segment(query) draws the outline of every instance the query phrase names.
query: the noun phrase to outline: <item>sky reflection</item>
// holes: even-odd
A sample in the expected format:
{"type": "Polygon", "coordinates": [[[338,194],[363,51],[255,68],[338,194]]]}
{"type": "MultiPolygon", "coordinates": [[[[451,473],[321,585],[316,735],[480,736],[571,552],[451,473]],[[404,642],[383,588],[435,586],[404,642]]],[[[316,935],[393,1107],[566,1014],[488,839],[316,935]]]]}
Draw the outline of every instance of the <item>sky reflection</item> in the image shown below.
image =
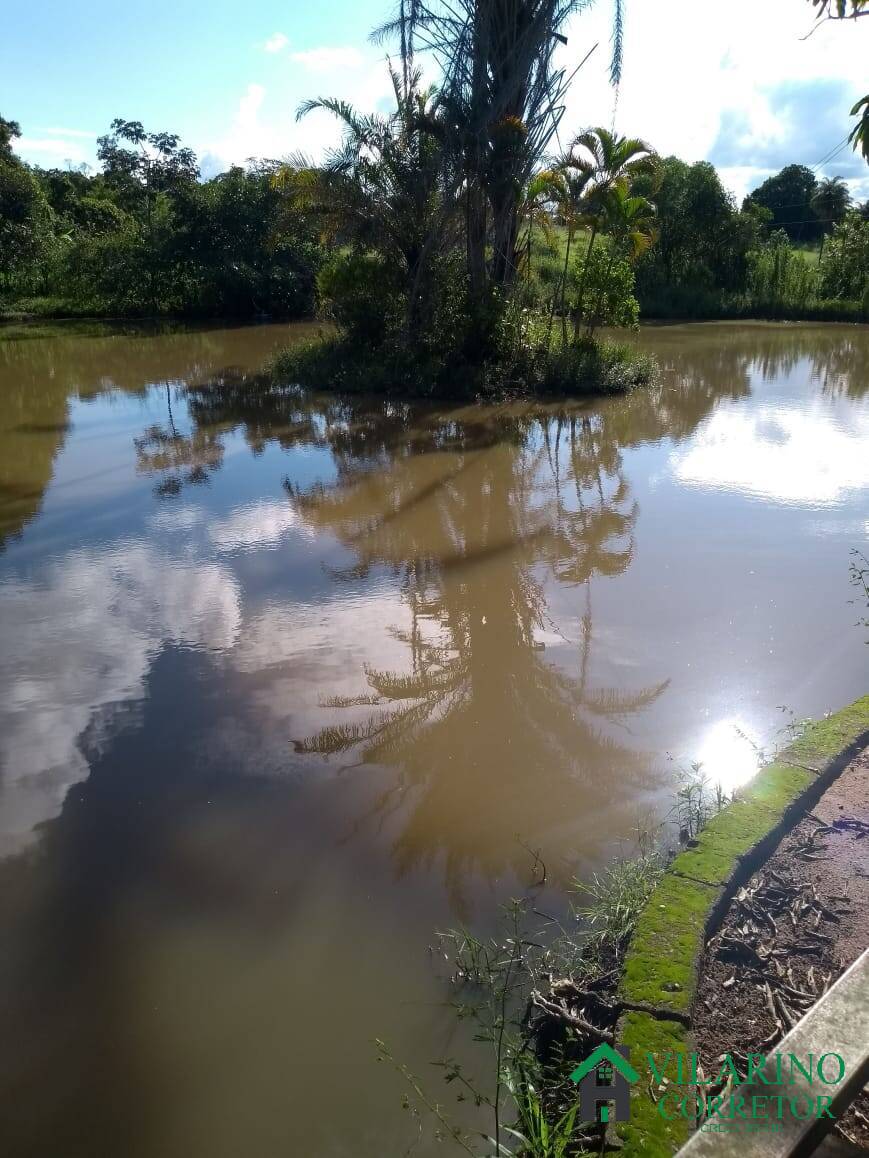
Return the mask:
{"type": "Polygon", "coordinates": [[[220,652],[235,644],[241,621],[239,588],[231,573],[215,563],[182,561],[165,555],[143,541],[123,540],[97,551],[82,548],[49,563],[37,583],[13,579],[0,584],[0,765],[5,771],[0,783],[0,857],[22,850],[34,837],[37,826],[59,814],[70,787],[88,777],[89,766],[80,744],[86,731],[98,726],[105,735],[123,706],[144,698],[147,677],[157,654],[165,645],[184,645],[220,652]]]}
{"type": "Polygon", "coordinates": [[[674,451],[669,462],[676,478],[684,483],[737,491],[787,505],[817,507],[837,504],[850,492],[869,486],[869,410],[857,407],[857,419],[849,428],[838,422],[835,411],[819,401],[804,407],[789,405],[759,405],[750,410],[722,407],[700,428],[688,446],[674,451]]]}

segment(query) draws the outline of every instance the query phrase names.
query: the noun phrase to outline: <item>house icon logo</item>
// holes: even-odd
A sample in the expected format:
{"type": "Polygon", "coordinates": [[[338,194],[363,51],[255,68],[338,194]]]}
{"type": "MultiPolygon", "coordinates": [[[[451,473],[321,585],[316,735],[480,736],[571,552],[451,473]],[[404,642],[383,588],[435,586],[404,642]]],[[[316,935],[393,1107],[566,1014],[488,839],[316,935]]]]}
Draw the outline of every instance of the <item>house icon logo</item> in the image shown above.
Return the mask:
{"type": "Polygon", "coordinates": [[[630,1085],[640,1077],[630,1063],[630,1048],[618,1044],[614,1048],[604,1042],[586,1058],[570,1075],[571,1080],[578,1085],[580,1097],[579,1116],[582,1121],[598,1121],[602,1123],[628,1120],[630,1115],[630,1085]],[[610,1103],[614,1103],[615,1113],[610,1114],[610,1103]]]}

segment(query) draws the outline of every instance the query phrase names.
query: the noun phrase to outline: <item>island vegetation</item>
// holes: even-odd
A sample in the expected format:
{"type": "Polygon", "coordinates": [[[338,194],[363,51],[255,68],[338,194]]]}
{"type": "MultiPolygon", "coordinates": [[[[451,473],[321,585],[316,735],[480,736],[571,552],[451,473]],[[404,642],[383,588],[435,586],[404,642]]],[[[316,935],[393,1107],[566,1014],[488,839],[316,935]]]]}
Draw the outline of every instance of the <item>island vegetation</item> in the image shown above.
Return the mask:
{"type": "MultiPolygon", "coordinates": [[[[627,347],[599,339],[600,327],[633,327],[639,319],[764,318],[864,321],[869,319],[869,202],[854,205],[845,182],[793,163],[762,183],[738,207],[711,164],[658,156],[653,143],[589,127],[556,149],[571,74],[554,59],[575,0],[538,0],[520,8],[497,0],[465,0],[446,7],[434,1],[401,6],[397,18],[374,34],[398,51],[391,69],[395,106],[387,113],[363,112],[330,97],[312,98],[298,112],[325,109],[338,117],[343,131],[340,145],[317,164],[306,158],[259,159],[203,181],[194,152],[169,131],[149,131],[138,121],[116,119],[98,143],[99,168],[44,169],[23,163],[13,151],[19,125],[0,117],[0,310],[6,317],[327,317],[336,328],[314,345],[287,351],[275,368],[311,384],[347,387],[500,390],[620,390],[650,380],[652,365],[627,347]],[[438,87],[424,87],[417,61],[422,52],[438,64],[438,87]]],[[[617,85],[621,71],[622,7],[615,5],[611,78],[617,85]]],[[[864,112],[851,133],[853,148],[867,150],[864,112]]],[[[822,18],[836,18],[842,5],[817,5],[822,18]]]]}

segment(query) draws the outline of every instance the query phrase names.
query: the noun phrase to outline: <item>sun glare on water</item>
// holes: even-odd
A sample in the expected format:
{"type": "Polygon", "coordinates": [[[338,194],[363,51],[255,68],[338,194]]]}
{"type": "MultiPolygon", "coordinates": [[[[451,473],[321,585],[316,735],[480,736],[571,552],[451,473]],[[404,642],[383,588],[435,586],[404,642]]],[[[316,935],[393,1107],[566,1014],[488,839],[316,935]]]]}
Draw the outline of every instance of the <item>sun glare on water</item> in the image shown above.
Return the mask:
{"type": "Polygon", "coordinates": [[[755,738],[743,722],[736,718],[720,720],[709,727],[700,744],[697,759],[701,766],[701,773],[712,787],[719,786],[728,797],[736,789],[743,785],[757,772],[760,761],[760,753],[755,738]]]}

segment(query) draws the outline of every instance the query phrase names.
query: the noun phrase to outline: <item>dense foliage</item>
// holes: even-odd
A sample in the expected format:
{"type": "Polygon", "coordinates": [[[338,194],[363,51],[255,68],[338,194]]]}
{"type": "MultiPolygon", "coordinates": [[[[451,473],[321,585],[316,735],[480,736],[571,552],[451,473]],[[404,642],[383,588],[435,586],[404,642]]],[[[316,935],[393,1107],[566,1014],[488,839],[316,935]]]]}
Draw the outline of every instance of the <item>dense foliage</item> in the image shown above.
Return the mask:
{"type": "Polygon", "coordinates": [[[512,0],[460,0],[454,5],[419,0],[382,32],[399,40],[400,68],[391,68],[395,108],[388,115],[365,115],[344,102],[323,98],[303,104],[299,116],[316,107],[332,112],[343,125],[342,143],[319,166],[292,164],[277,179],[292,206],[314,217],[334,250],[317,281],[322,305],[340,326],[338,338],[314,352],[296,352],[290,372],[306,381],[346,379],[349,368],[363,384],[386,368],[391,380],[430,389],[530,386],[534,388],[589,385],[589,368],[607,363],[606,381],[612,386],[615,362],[624,363],[623,387],[649,375],[625,350],[594,351],[594,331],[602,324],[633,324],[637,317],[632,264],[651,241],[654,206],[633,187],[639,179],[653,180],[658,161],[648,144],[597,128],[580,134],[549,170],[542,163],[561,119],[568,76],[552,62],[559,29],[578,4],[573,0],[531,0],[519,20],[512,0]],[[546,293],[529,292],[532,240],[535,223],[555,249],[552,236],[559,225],[569,234],[561,270],[548,281],[546,293]],[[439,61],[442,76],[437,88],[423,89],[414,60],[420,47],[439,61]],[[583,230],[583,248],[570,250],[578,230],[583,230]]]}
{"type": "Polygon", "coordinates": [[[863,281],[854,272],[867,224],[867,204],[853,208],[847,187],[838,177],[818,181],[809,169],[790,164],[751,193],[738,211],[711,164],[700,162],[691,166],[673,156],[662,161],[658,185],[652,195],[657,207],[658,240],[637,266],[637,291],[642,315],[653,317],[763,317],[869,319],[863,281]]]}
{"type": "MultiPolygon", "coordinates": [[[[793,163],[765,180],[737,207],[710,163],[658,157],[649,143],[600,128],[586,129],[562,147],[558,130],[570,77],[554,61],[560,31],[581,0],[529,0],[519,21],[513,0],[413,0],[379,34],[398,43],[393,110],[369,115],[328,97],[305,102],[298,114],[325,108],[343,125],[342,144],[321,162],[257,160],[202,181],[195,154],[172,133],[148,131],[140,122],[116,119],[98,142],[99,171],[27,166],[13,152],[19,125],[0,117],[0,309],[14,313],[300,317],[320,313],[336,321],[344,353],[438,380],[468,373],[503,379],[519,366],[528,381],[551,381],[555,368],[579,363],[600,326],[635,326],[638,317],[720,317],[733,316],[867,318],[866,257],[869,203],[854,207],[846,183],[793,163]],[[439,86],[423,89],[415,60],[420,50],[439,64],[439,86]]],[[[811,0],[821,19],[842,19],[864,14],[864,0],[811,0]]],[[[616,3],[612,76],[620,75],[622,6],[616,3]]]]}
{"type": "Polygon", "coordinates": [[[45,313],[78,314],[250,316],[254,315],[305,316],[315,309],[315,279],[323,256],[315,226],[302,212],[287,213],[285,198],[273,180],[278,163],[258,162],[245,169],[235,167],[209,181],[201,181],[195,155],[171,133],[146,133],[139,122],[114,121],[111,132],[99,140],[100,172],[30,168],[11,152],[18,125],[0,119],[0,295],[45,313]]]}

